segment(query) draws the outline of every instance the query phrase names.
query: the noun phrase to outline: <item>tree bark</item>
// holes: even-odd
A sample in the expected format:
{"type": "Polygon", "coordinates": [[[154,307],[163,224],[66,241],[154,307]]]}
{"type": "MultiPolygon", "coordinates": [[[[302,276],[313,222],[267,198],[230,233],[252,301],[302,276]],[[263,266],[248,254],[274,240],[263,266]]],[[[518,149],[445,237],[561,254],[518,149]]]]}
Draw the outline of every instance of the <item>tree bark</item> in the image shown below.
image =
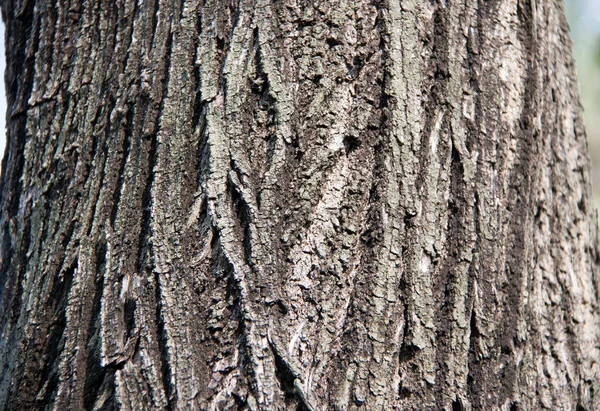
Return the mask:
{"type": "Polygon", "coordinates": [[[88,1],[2,0],[2,15],[7,27],[8,145],[2,165],[0,234],[0,410],[100,410],[600,410],[600,335],[597,218],[592,202],[588,153],[568,32],[561,1],[373,0],[304,1],[294,0],[150,0],[88,1]]]}

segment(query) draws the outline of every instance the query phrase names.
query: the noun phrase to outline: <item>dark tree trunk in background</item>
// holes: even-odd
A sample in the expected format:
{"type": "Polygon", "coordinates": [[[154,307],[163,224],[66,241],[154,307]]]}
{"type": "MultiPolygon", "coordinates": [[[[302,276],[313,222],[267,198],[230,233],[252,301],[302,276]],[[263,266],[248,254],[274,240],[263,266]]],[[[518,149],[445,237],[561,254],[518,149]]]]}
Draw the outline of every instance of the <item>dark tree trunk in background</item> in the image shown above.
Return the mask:
{"type": "Polygon", "coordinates": [[[1,179],[0,364],[0,409],[5,410],[583,410],[600,410],[600,334],[597,226],[591,195],[589,161],[569,37],[561,1],[293,0],[150,0],[88,1],[2,0],[2,13],[7,29],[8,140],[1,179]]]}

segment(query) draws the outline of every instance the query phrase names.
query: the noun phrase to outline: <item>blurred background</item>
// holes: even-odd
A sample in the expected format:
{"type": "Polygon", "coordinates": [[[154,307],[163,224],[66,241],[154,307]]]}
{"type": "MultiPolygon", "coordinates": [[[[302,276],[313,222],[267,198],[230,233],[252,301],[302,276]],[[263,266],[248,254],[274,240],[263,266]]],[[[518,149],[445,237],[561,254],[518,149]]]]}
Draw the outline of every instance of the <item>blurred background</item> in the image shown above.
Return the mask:
{"type": "Polygon", "coordinates": [[[566,11],[570,26],[574,49],[574,55],[576,61],[585,120],[592,164],[592,177],[596,209],[600,209],[600,0],[565,0],[566,11]]]}
{"type": "MultiPolygon", "coordinates": [[[[594,196],[596,207],[600,209],[600,0],[564,0],[574,46],[574,53],[577,66],[583,105],[593,171],[594,196]]],[[[5,116],[6,108],[4,82],[0,77],[0,156],[4,155],[5,137],[5,116]]],[[[0,41],[0,73],[4,73],[5,63],[4,54],[4,41],[0,41]]],[[[4,39],[4,25],[0,21],[0,39],[4,39]]]]}

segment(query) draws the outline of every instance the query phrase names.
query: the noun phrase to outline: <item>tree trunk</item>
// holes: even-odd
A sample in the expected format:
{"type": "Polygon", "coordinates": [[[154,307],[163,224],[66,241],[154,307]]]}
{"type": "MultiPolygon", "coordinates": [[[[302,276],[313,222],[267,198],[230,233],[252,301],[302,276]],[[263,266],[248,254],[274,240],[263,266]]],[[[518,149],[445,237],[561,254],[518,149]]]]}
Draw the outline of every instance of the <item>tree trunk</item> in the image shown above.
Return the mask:
{"type": "Polygon", "coordinates": [[[152,0],[88,1],[2,0],[2,14],[7,26],[8,145],[1,171],[0,410],[106,410],[600,410],[600,330],[597,225],[591,197],[589,161],[569,37],[561,1],[373,0],[300,1],[296,0],[152,0]]]}

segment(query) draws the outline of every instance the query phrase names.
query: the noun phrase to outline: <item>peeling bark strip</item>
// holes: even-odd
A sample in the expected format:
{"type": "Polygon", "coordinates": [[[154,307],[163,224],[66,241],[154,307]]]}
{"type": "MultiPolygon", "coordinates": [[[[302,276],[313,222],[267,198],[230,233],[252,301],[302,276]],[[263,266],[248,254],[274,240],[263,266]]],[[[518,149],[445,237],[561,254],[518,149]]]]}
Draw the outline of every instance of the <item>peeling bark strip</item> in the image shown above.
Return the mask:
{"type": "Polygon", "coordinates": [[[301,2],[294,0],[155,0],[81,1],[5,0],[0,4],[7,27],[8,142],[1,178],[0,363],[0,409],[97,410],[600,410],[600,335],[597,227],[590,191],[589,159],[562,1],[497,0],[493,1],[346,0],[301,2]]]}

